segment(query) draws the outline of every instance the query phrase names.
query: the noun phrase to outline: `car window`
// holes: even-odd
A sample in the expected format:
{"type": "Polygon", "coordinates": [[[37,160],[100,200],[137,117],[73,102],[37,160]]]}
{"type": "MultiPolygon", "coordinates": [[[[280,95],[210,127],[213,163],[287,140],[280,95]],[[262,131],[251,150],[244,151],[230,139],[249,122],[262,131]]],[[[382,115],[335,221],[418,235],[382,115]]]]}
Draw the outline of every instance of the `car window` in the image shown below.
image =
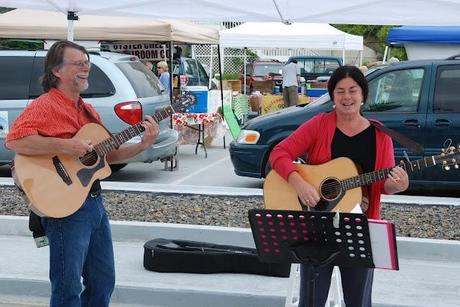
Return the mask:
{"type": "Polygon", "coordinates": [[[337,60],[329,59],[324,61],[324,73],[331,74],[340,66],[339,62],[337,60]]]}
{"type": "MultiPolygon", "coordinates": [[[[88,89],[81,93],[82,98],[86,98],[105,97],[111,96],[115,94],[115,88],[113,84],[106,74],[96,65],[92,63],[89,76],[88,83],[89,84],[88,89]]],[[[45,57],[36,57],[34,61],[31,80],[30,85],[30,99],[35,98],[39,96],[43,93],[43,89],[40,83],[40,78],[43,74],[44,70],[44,65],[45,57]]]]}
{"type": "Polygon", "coordinates": [[[194,61],[189,59],[189,60],[184,61],[185,67],[185,72],[187,75],[198,76],[199,74],[198,72],[196,63],[194,61]]]}
{"type": "Polygon", "coordinates": [[[178,62],[175,60],[173,64],[173,70],[172,68],[173,74],[178,75],[179,73],[179,62],[178,62]]]}
{"type": "Polygon", "coordinates": [[[434,103],[434,112],[460,112],[460,65],[451,65],[447,66],[440,66],[437,71],[435,88],[434,103]]]}
{"type": "Polygon", "coordinates": [[[251,75],[253,74],[253,64],[247,64],[246,67],[246,74],[251,75]]]}
{"type": "Polygon", "coordinates": [[[0,58],[0,66],[2,69],[2,73],[0,73],[0,99],[3,100],[24,99],[28,99],[29,86],[33,57],[29,56],[5,56],[0,58]]]}
{"type": "Polygon", "coordinates": [[[255,64],[254,67],[254,71],[253,75],[256,76],[265,76],[271,74],[269,73],[277,74],[281,74],[283,65],[277,64],[255,64]]]}
{"type": "Polygon", "coordinates": [[[159,82],[158,78],[155,76],[153,72],[149,70],[145,65],[138,61],[134,62],[121,62],[116,64],[119,69],[123,72],[131,84],[138,98],[150,97],[154,96],[161,95],[161,91],[162,87],[159,82]]]}
{"type": "Polygon", "coordinates": [[[298,65],[300,66],[301,74],[309,73],[313,73],[314,71],[314,61],[311,59],[302,59],[298,60],[298,65]]]}
{"type": "Polygon", "coordinates": [[[367,101],[364,107],[364,111],[371,112],[416,112],[418,105],[422,86],[422,82],[424,74],[424,69],[420,68],[413,68],[415,69],[410,69],[391,71],[377,77],[369,82],[369,93],[367,101]]]}
{"type": "Polygon", "coordinates": [[[208,85],[206,84],[210,81],[209,80],[208,74],[202,65],[197,60],[196,64],[197,64],[200,79],[200,83],[203,85],[208,85]]]}

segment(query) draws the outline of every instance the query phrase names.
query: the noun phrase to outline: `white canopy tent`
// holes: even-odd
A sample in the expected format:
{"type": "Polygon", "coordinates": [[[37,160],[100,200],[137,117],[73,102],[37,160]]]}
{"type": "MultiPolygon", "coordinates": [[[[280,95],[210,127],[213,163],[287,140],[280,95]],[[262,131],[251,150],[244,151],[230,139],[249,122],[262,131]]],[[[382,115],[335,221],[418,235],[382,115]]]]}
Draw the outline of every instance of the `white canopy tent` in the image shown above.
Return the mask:
{"type": "Polygon", "coordinates": [[[67,14],[68,10],[79,14],[133,16],[133,15],[160,18],[170,18],[186,20],[217,21],[281,21],[285,23],[302,22],[348,24],[407,25],[458,25],[459,21],[458,14],[460,10],[460,0],[388,0],[384,1],[368,0],[351,0],[347,1],[339,0],[320,1],[290,0],[234,0],[225,2],[221,0],[171,0],[165,1],[153,0],[27,0],[0,0],[0,6],[5,7],[39,9],[59,11],[67,14]]]}
{"type": "Polygon", "coordinates": [[[333,27],[328,24],[306,23],[295,23],[287,25],[279,22],[248,22],[239,26],[229,29],[224,30],[220,32],[220,43],[222,47],[233,47],[237,48],[248,47],[266,47],[276,45],[276,47],[297,48],[303,48],[329,50],[363,50],[363,38],[359,36],[348,34],[333,27]]]}
{"type": "MultiPolygon", "coordinates": [[[[102,40],[109,41],[150,42],[167,42],[171,51],[173,43],[200,44],[206,44],[215,45],[219,43],[219,35],[218,30],[189,22],[174,20],[155,20],[151,18],[135,17],[84,15],[79,16],[79,20],[73,24],[69,32],[64,13],[53,11],[17,9],[0,15],[0,37],[5,38],[44,39],[53,40],[66,39],[84,41],[98,41],[102,40]]],[[[171,64],[173,56],[170,52],[170,60],[171,64]]]]}
{"type": "MultiPolygon", "coordinates": [[[[241,48],[253,48],[260,48],[277,46],[275,48],[306,48],[310,50],[342,50],[342,62],[345,63],[345,50],[356,50],[360,51],[360,65],[362,61],[363,37],[349,34],[341,31],[327,24],[303,23],[284,24],[279,22],[248,22],[239,26],[229,29],[224,30],[220,32],[220,43],[221,47],[241,48]]],[[[245,52],[244,63],[244,74],[246,74],[246,54],[245,52]]],[[[246,90],[246,84],[244,84],[244,90],[246,90]]]]}
{"type": "MultiPolygon", "coordinates": [[[[73,38],[77,40],[86,40],[139,41],[149,41],[168,42],[172,41],[180,43],[199,44],[219,44],[219,34],[217,30],[208,27],[204,27],[193,23],[175,20],[156,20],[149,18],[110,16],[82,15],[77,22],[74,23],[74,33],[73,38]]],[[[67,38],[67,27],[65,15],[59,12],[46,11],[22,9],[17,9],[0,15],[0,37],[5,38],[46,39],[63,39],[67,38]]]]}
{"type": "Polygon", "coordinates": [[[363,37],[346,33],[339,30],[327,24],[307,23],[294,23],[289,25],[278,22],[266,22],[262,23],[252,22],[248,22],[239,26],[229,29],[224,30],[220,32],[220,43],[221,47],[243,48],[247,47],[252,48],[275,47],[280,48],[307,48],[311,50],[342,50],[343,63],[345,61],[345,50],[363,50],[363,37]]]}

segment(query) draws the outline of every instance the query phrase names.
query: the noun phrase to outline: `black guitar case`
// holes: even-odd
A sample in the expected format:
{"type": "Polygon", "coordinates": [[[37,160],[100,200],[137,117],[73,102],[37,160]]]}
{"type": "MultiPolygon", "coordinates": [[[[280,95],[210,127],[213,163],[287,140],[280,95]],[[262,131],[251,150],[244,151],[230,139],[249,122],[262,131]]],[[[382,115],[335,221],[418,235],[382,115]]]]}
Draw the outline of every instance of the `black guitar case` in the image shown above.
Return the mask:
{"type": "Polygon", "coordinates": [[[148,240],[144,245],[144,266],[147,270],[159,272],[207,273],[244,273],[283,277],[289,277],[290,269],[290,264],[277,264],[260,262],[257,253],[256,249],[236,246],[214,244],[210,243],[192,241],[159,239],[148,240]]]}

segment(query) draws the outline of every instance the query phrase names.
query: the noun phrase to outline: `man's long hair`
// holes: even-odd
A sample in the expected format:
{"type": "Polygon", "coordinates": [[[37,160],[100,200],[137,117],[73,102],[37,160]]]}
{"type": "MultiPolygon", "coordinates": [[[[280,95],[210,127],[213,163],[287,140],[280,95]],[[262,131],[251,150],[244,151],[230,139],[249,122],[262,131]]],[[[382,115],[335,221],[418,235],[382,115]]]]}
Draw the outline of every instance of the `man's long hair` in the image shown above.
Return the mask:
{"type": "Polygon", "coordinates": [[[62,40],[53,44],[49,50],[45,59],[44,74],[40,77],[41,82],[44,92],[48,92],[52,88],[56,88],[59,82],[59,78],[54,75],[52,70],[55,68],[64,64],[64,54],[65,48],[73,48],[79,50],[83,52],[87,55],[88,61],[90,57],[88,53],[85,48],[73,42],[66,40],[62,40]]]}

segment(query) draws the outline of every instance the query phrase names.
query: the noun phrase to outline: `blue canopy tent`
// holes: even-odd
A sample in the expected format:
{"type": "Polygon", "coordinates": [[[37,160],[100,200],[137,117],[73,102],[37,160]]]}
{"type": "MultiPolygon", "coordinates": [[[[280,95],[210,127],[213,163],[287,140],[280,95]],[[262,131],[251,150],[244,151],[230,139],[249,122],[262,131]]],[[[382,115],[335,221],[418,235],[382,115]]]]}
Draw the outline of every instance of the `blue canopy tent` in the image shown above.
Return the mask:
{"type": "Polygon", "coordinates": [[[388,50],[388,46],[405,46],[409,59],[432,58],[445,58],[456,54],[460,54],[460,26],[403,26],[401,27],[395,27],[390,29],[387,38],[387,47],[385,51],[384,59],[389,58],[388,50]]]}

